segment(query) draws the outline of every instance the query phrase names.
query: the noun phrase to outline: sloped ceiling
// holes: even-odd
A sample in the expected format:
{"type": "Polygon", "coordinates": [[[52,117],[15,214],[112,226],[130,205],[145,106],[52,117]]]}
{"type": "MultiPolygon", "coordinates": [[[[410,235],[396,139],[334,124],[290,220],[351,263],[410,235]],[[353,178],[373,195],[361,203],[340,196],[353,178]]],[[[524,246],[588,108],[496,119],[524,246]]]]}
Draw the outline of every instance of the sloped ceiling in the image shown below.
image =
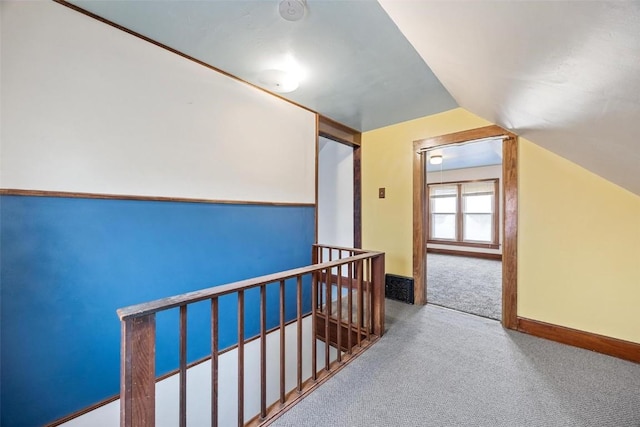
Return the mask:
{"type": "Polygon", "coordinates": [[[261,71],[294,67],[301,77],[300,88],[282,96],[357,130],[365,131],[448,110],[457,107],[456,103],[378,3],[374,1],[340,1],[308,0],[306,14],[302,20],[294,22],[284,20],[278,13],[279,0],[154,1],[73,0],[69,3],[261,87],[261,71]]]}
{"type": "Polygon", "coordinates": [[[307,13],[300,22],[283,21],[276,10],[280,0],[244,1],[154,1],[74,0],[70,3],[259,86],[261,71],[287,61],[296,62],[305,73],[298,90],[282,96],[358,130],[365,131],[462,106],[479,116],[503,126],[633,192],[640,195],[640,1],[409,1],[405,0],[355,1],[307,0],[307,13]]]}
{"type": "Polygon", "coordinates": [[[532,1],[503,2],[463,1],[459,2],[380,0],[380,3],[460,106],[488,120],[501,125],[631,191],[640,195],[640,2],[532,1]]]}

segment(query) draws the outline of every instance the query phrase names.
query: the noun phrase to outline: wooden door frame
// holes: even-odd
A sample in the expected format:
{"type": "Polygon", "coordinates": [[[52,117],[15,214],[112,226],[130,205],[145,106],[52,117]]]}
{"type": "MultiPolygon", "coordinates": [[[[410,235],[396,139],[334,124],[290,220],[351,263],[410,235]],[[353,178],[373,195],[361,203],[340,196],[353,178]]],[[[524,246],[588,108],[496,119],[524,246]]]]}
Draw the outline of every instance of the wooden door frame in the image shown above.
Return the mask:
{"type": "Polygon", "coordinates": [[[426,150],[433,148],[486,138],[503,137],[502,190],[503,205],[502,280],[502,325],[509,329],[517,329],[517,241],[518,195],[517,181],[518,173],[518,136],[496,125],[414,141],[413,180],[413,271],[415,304],[427,304],[427,289],[426,276],[427,268],[426,253],[426,231],[429,225],[425,207],[427,202],[426,191],[426,150]]]}
{"type": "Polygon", "coordinates": [[[315,242],[318,243],[318,202],[319,138],[323,137],[348,146],[353,147],[353,160],[354,164],[353,177],[353,228],[354,226],[353,235],[354,248],[362,248],[362,242],[361,199],[361,132],[348,127],[321,115],[317,115],[316,128],[316,160],[315,183],[316,200],[315,201],[315,242]]]}

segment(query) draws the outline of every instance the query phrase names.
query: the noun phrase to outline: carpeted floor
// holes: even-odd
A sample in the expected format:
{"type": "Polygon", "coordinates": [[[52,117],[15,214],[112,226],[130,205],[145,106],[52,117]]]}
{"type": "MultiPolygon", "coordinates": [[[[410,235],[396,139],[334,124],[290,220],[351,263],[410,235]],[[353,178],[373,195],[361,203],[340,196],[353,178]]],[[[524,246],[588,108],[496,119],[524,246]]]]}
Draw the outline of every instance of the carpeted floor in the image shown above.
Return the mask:
{"type": "Polygon", "coordinates": [[[342,427],[376,426],[493,427],[640,427],[640,365],[511,331],[504,330],[498,322],[435,306],[414,306],[387,299],[387,333],[370,349],[286,413],[272,425],[278,427],[323,426],[342,427]]]}
{"type": "Polygon", "coordinates": [[[427,301],[430,303],[481,316],[501,320],[502,267],[502,261],[467,257],[428,253],[427,258],[427,301]]]}

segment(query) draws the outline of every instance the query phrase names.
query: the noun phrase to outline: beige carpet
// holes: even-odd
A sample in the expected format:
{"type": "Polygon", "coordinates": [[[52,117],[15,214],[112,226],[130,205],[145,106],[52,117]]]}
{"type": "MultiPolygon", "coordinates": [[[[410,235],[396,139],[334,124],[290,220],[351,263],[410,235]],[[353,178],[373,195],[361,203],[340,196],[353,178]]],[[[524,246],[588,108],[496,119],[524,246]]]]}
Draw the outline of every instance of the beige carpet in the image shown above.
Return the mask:
{"type": "Polygon", "coordinates": [[[418,306],[387,300],[387,333],[367,351],[286,413],[272,425],[278,427],[322,426],[341,427],[392,427],[396,426],[471,427],[640,427],[640,365],[504,329],[495,321],[431,305],[418,306]]]}
{"type": "Polygon", "coordinates": [[[448,308],[498,320],[501,320],[502,265],[501,261],[467,257],[428,253],[427,258],[427,301],[432,304],[440,305],[448,308]]]}

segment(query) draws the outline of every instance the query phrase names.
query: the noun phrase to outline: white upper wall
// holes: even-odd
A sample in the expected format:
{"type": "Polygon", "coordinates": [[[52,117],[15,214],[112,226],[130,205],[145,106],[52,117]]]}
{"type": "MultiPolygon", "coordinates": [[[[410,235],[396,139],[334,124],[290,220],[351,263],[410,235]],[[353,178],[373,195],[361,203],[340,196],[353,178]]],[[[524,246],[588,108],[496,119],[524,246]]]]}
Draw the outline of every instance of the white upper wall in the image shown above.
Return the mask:
{"type": "Polygon", "coordinates": [[[354,196],[353,174],[354,164],[352,147],[321,137],[319,146],[318,175],[318,243],[348,247],[354,247],[354,196]]]}
{"type": "Polygon", "coordinates": [[[315,202],[315,114],[303,109],[53,2],[2,2],[2,61],[1,160],[0,185],[4,188],[215,199],[220,200],[310,203],[315,202]]]}

